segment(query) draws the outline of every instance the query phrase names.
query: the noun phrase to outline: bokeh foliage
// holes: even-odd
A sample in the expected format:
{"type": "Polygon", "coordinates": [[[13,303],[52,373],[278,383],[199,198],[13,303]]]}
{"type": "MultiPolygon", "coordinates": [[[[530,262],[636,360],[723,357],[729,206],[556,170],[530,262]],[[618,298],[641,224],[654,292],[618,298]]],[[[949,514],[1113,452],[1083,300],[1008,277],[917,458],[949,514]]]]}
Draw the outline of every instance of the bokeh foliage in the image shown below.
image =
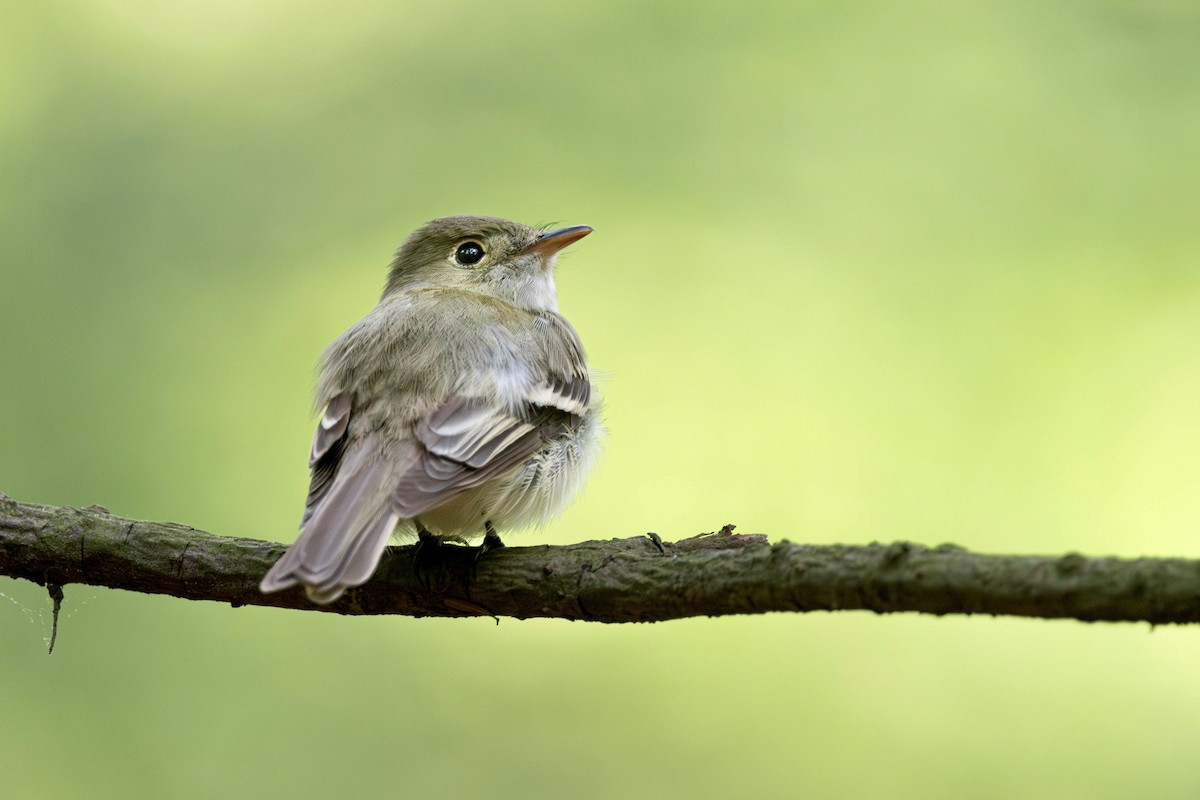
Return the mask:
{"type": "MultiPolygon", "coordinates": [[[[304,495],[312,365],[325,344],[373,305],[391,249],[419,222],[448,212],[595,226],[560,264],[560,298],[605,377],[610,442],[585,496],[542,536],[560,542],[654,531],[673,539],[734,522],[743,530],[812,542],[912,539],[998,552],[1196,555],[1200,521],[1200,11],[1180,0],[1037,3],[562,3],[17,0],[0,31],[0,490],[30,502],[105,505],[122,515],[184,522],[223,534],[291,538],[304,495]]],[[[0,684],[6,686],[0,755],[6,797],[395,796],[612,796],[1193,797],[1200,793],[1197,632],[1011,620],[782,616],[605,628],[552,622],[365,620],[210,606],[70,586],[57,653],[44,656],[48,604],[37,588],[0,579],[0,684]]]]}

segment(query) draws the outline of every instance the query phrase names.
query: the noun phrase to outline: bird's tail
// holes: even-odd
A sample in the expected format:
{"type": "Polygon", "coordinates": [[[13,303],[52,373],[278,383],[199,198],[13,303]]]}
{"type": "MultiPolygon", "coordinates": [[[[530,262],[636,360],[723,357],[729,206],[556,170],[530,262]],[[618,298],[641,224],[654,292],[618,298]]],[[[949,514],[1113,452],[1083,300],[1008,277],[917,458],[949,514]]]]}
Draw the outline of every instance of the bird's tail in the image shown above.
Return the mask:
{"type": "Polygon", "coordinates": [[[341,469],[328,491],[305,524],[300,537],[267,573],[260,584],[261,591],[268,593],[303,584],[311,601],[322,605],[332,603],[348,588],[360,585],[368,580],[374,572],[384,549],[399,520],[399,515],[390,507],[384,487],[389,471],[382,462],[357,463],[356,468],[341,469]]]}

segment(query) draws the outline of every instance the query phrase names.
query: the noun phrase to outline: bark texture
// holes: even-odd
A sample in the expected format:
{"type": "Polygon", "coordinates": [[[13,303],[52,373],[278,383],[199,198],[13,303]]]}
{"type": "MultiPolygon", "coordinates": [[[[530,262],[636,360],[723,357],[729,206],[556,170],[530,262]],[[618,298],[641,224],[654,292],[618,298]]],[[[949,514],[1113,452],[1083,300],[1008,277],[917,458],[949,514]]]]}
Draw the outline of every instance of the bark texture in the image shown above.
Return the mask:
{"type": "Polygon", "coordinates": [[[1200,622],[1200,560],[986,555],[947,544],[932,548],[906,542],[860,545],[804,545],[733,533],[730,525],[718,532],[668,544],[654,535],[560,546],[508,547],[488,555],[473,572],[473,551],[444,545],[442,557],[418,576],[413,569],[412,547],[389,548],[374,579],[327,607],[312,605],[299,589],[263,596],[256,585],[287,545],[211,534],[183,525],[121,519],[96,506],[80,509],[20,503],[0,494],[0,574],[47,585],[53,597],[66,584],[78,583],[202,600],[349,614],[399,614],[417,616],[551,617],[602,622],[650,622],[689,617],[788,611],[870,610],[879,613],[982,614],[1103,621],[1143,621],[1155,624],[1200,622]]]}

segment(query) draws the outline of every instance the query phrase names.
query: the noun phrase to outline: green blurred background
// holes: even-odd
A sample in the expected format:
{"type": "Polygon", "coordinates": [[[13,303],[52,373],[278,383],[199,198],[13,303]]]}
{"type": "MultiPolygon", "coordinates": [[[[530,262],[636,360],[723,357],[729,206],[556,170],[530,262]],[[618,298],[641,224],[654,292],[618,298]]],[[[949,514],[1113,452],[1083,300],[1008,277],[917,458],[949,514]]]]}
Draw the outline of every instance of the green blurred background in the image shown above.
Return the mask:
{"type": "MultiPolygon", "coordinates": [[[[324,345],[374,305],[391,251],[421,221],[450,213],[475,213],[596,227],[559,265],[560,297],[605,378],[611,437],[582,499],[541,537],[510,534],[510,543],[633,536],[651,530],[675,539],[724,525],[804,542],[949,541],[987,552],[1200,555],[1200,11],[1192,2],[576,3],[52,0],[8,3],[0,36],[0,490],[27,502],[106,506],[121,516],[178,521],[219,533],[291,541],[305,494],[313,366],[324,345]]],[[[1200,640],[1195,630],[982,618],[781,615],[611,627],[557,621],[364,619],[215,605],[68,586],[57,651],[47,658],[48,603],[39,587],[0,578],[0,772],[6,798],[403,796],[1169,798],[1200,797],[1200,640]]]]}

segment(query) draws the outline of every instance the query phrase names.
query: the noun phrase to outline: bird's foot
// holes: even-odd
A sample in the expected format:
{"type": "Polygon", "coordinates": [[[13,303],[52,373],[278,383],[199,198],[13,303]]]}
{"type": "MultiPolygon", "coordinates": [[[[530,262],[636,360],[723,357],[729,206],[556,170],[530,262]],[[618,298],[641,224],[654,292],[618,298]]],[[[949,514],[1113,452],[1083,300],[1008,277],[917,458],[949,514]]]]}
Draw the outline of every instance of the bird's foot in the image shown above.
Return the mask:
{"type": "Polygon", "coordinates": [[[413,571],[419,585],[427,592],[431,587],[431,574],[435,566],[439,565],[443,557],[443,545],[441,539],[422,528],[418,532],[418,540],[413,551],[413,571]]]}
{"type": "Polygon", "coordinates": [[[481,544],[477,546],[472,566],[472,578],[474,578],[479,564],[487,555],[506,546],[501,539],[490,521],[485,522],[485,536],[481,544]]]}

